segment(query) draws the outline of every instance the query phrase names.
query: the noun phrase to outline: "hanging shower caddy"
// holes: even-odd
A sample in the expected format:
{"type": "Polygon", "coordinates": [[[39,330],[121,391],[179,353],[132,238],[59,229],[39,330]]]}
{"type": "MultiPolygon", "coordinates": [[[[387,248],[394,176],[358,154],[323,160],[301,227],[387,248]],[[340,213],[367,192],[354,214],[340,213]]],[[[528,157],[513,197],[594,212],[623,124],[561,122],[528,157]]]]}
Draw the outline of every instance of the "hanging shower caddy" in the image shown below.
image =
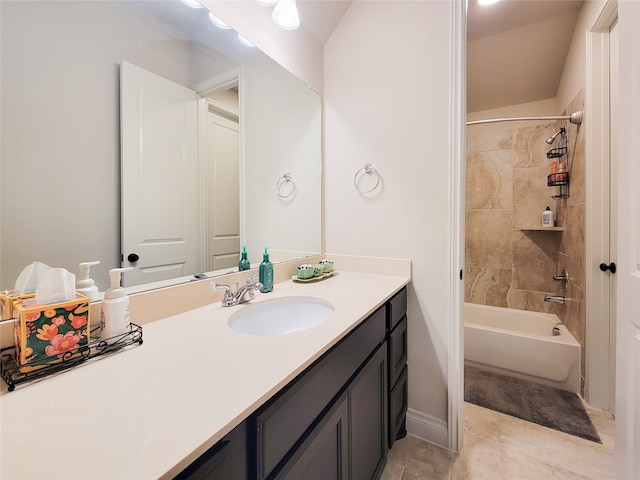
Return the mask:
{"type": "Polygon", "coordinates": [[[552,144],[557,136],[560,136],[560,146],[550,149],[547,153],[547,158],[553,161],[557,161],[558,171],[552,172],[547,178],[547,185],[550,187],[559,187],[558,194],[550,196],[555,200],[569,198],[569,174],[567,138],[566,130],[563,126],[558,132],[546,141],[548,144],[552,144]]]}

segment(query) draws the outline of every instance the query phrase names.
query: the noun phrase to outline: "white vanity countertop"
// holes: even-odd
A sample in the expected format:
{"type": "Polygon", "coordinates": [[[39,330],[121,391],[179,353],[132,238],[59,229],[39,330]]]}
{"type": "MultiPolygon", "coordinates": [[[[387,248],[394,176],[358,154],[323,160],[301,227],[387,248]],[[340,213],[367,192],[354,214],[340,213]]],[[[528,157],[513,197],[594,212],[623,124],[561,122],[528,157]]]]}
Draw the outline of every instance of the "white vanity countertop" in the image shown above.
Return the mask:
{"type": "Polygon", "coordinates": [[[411,279],[402,276],[341,272],[333,277],[314,283],[283,282],[276,284],[273,293],[258,294],[252,302],[240,306],[224,308],[218,302],[143,326],[143,344],[28,386],[18,386],[15,391],[0,396],[1,424],[0,477],[4,479],[92,479],[105,478],[116,479],[171,478],[213,445],[338,341],[411,279]],[[301,295],[322,298],[334,304],[335,313],[328,321],[305,331],[283,335],[255,336],[236,333],[227,326],[227,318],[237,310],[264,300],[292,295],[301,295]]]}

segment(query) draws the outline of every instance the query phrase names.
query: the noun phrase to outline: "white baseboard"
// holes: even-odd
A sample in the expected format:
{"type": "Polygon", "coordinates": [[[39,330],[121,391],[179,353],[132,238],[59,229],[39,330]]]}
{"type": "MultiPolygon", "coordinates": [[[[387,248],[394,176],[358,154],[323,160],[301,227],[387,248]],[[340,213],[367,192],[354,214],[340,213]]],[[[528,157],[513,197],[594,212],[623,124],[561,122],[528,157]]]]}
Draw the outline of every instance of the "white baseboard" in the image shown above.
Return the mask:
{"type": "Polygon", "coordinates": [[[437,418],[412,409],[408,409],[406,417],[406,422],[407,432],[412,435],[435,445],[448,449],[448,429],[447,422],[437,418]]]}

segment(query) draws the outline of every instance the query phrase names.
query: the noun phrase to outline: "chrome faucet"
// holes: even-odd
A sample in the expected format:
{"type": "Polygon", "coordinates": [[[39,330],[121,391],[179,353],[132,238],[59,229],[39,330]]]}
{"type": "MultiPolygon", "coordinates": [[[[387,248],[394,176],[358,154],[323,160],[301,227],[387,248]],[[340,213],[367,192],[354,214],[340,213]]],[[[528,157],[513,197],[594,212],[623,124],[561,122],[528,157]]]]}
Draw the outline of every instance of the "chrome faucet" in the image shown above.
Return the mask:
{"type": "Polygon", "coordinates": [[[249,301],[254,298],[255,295],[254,290],[259,290],[263,285],[257,280],[259,276],[253,276],[242,287],[237,287],[237,291],[234,293],[228,284],[215,284],[215,289],[226,289],[221,303],[223,307],[234,306],[249,301]]]}
{"type": "Polygon", "coordinates": [[[563,304],[567,301],[566,297],[562,296],[557,296],[545,295],[544,297],[544,301],[547,302],[554,302],[563,304]]]}

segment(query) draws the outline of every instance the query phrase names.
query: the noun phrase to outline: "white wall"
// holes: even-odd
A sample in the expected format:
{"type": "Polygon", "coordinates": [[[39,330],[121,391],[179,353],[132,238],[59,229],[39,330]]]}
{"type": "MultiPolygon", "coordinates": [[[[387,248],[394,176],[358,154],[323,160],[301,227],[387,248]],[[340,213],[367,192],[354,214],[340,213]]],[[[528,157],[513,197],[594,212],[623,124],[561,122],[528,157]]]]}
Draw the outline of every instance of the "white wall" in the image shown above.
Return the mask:
{"type": "MultiPolygon", "coordinates": [[[[304,246],[310,251],[319,253],[321,249],[321,176],[322,172],[321,149],[321,99],[314,91],[303,86],[300,81],[269,59],[265,59],[243,66],[242,74],[241,138],[252,140],[242,142],[244,161],[243,169],[242,202],[243,235],[252,265],[262,262],[261,253],[264,247],[293,252],[304,246]],[[296,191],[285,199],[278,197],[276,189],[278,181],[285,173],[290,173],[296,185],[296,191]]],[[[281,185],[282,194],[287,195],[290,191],[291,184],[281,185]]]]}
{"type": "Polygon", "coordinates": [[[35,260],[76,271],[80,261],[100,260],[101,264],[92,268],[92,275],[104,289],[108,284],[107,269],[119,265],[120,247],[120,219],[119,64],[124,59],[179,83],[186,83],[188,53],[183,42],[157,42],[158,32],[152,22],[132,20],[128,14],[129,2],[2,2],[2,140],[2,253],[2,288],[12,287],[21,269],[35,260]]]}
{"type": "Polygon", "coordinates": [[[331,253],[408,258],[412,259],[413,281],[409,290],[408,320],[409,324],[409,407],[424,425],[413,425],[413,429],[438,430],[430,439],[440,438],[447,421],[447,375],[452,316],[451,303],[455,301],[450,285],[457,272],[452,271],[450,261],[457,239],[452,238],[450,220],[453,158],[452,121],[452,33],[452,7],[449,1],[414,2],[410,1],[359,1],[353,3],[325,46],[325,223],[326,251],[331,253]],[[369,162],[382,176],[382,186],[376,195],[363,196],[356,191],[353,182],[355,172],[369,162]]]}

